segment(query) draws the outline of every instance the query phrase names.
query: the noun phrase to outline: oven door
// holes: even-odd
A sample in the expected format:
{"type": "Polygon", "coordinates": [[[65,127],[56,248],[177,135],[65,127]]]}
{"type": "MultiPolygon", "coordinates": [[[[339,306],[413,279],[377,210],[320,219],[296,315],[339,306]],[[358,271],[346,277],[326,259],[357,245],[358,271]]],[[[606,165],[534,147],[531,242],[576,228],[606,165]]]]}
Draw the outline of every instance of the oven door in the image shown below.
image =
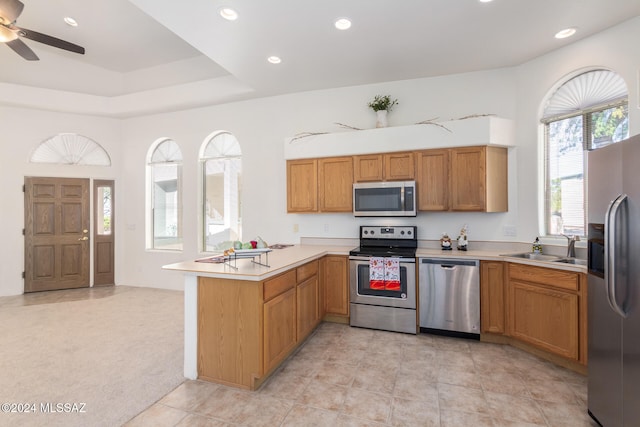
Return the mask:
{"type": "Polygon", "coordinates": [[[355,303],[382,306],[416,309],[416,282],[415,259],[401,258],[399,264],[400,282],[399,286],[379,286],[377,282],[371,280],[370,273],[370,261],[371,257],[363,256],[350,256],[350,302],[355,303]]]}

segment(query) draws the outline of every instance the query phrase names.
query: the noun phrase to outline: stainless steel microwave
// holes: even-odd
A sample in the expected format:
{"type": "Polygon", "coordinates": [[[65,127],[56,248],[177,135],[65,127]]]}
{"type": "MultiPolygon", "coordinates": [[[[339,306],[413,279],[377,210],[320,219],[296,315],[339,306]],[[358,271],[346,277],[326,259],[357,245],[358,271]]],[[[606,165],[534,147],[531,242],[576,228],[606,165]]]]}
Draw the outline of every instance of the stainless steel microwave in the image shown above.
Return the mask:
{"type": "Polygon", "coordinates": [[[385,182],[353,183],[353,210],[354,216],[367,217],[407,217],[416,216],[416,185],[415,181],[399,181],[395,182],[391,181],[385,182]]]}

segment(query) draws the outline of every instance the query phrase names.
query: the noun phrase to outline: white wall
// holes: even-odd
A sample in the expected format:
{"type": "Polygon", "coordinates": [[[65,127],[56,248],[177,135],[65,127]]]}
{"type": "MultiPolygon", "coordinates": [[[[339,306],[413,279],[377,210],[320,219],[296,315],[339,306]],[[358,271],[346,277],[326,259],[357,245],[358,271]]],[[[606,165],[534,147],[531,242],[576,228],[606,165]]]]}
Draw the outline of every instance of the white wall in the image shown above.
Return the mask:
{"type": "MultiPolygon", "coordinates": [[[[0,123],[3,129],[2,148],[3,203],[12,208],[0,210],[0,226],[5,237],[0,266],[0,295],[22,293],[22,280],[18,278],[22,270],[23,245],[21,231],[23,226],[21,186],[25,175],[76,176],[90,175],[118,179],[116,190],[117,216],[117,284],[181,289],[182,275],[160,269],[165,264],[198,257],[199,186],[197,154],[201,143],[212,131],[224,129],[235,134],[243,149],[244,193],[243,202],[244,240],[260,235],[269,243],[299,241],[300,237],[356,237],[358,224],[379,223],[376,219],[356,219],[349,214],[286,215],[284,139],[302,131],[340,131],[334,121],[366,129],[375,126],[375,116],[366,103],[378,94],[389,94],[400,101],[389,116],[390,125],[404,125],[435,117],[446,120],[472,114],[492,113],[516,121],[516,148],[510,150],[509,193],[509,213],[422,213],[411,223],[419,226],[421,239],[437,239],[444,230],[455,235],[463,224],[469,224],[470,245],[475,240],[509,240],[529,242],[539,233],[538,181],[540,148],[538,118],[542,103],[551,88],[566,75],[585,67],[604,66],[621,74],[628,84],[632,135],[640,132],[640,115],[638,95],[638,74],[640,59],[635,41],[640,39],[640,17],[518,67],[465,74],[294,94],[226,104],[185,111],[121,120],[6,108],[0,109],[0,123]],[[158,137],[171,137],[182,147],[184,158],[184,252],[154,252],[145,250],[145,159],[148,148],[158,137]],[[75,131],[91,137],[105,146],[114,160],[114,167],[109,169],[73,170],[67,167],[44,167],[26,164],[27,153],[43,138],[63,131],[75,131]],[[504,237],[504,225],[516,226],[516,237],[504,237]],[[299,224],[299,233],[293,233],[293,224],[299,224]]],[[[390,140],[388,149],[393,150],[394,142],[390,140]]],[[[405,220],[394,220],[387,223],[396,224],[405,220]]]]}
{"type": "MultiPolygon", "coordinates": [[[[0,198],[2,205],[0,212],[0,231],[2,238],[0,249],[0,296],[22,294],[24,287],[21,275],[24,268],[24,239],[22,232],[24,225],[24,196],[22,190],[25,176],[65,177],[116,179],[116,198],[119,191],[124,192],[119,173],[119,160],[121,156],[121,123],[117,120],[86,116],[63,114],[17,108],[0,107],[0,127],[2,131],[0,138],[0,148],[3,154],[0,160],[0,198]],[[112,160],[112,167],[94,167],[33,164],[28,161],[32,151],[44,140],[61,132],[77,133],[88,137],[99,143],[110,155],[112,160]]],[[[118,266],[123,264],[122,253],[116,252],[118,266]]],[[[116,235],[122,233],[116,215],[116,235]]],[[[123,206],[116,204],[117,214],[123,206]]]]}

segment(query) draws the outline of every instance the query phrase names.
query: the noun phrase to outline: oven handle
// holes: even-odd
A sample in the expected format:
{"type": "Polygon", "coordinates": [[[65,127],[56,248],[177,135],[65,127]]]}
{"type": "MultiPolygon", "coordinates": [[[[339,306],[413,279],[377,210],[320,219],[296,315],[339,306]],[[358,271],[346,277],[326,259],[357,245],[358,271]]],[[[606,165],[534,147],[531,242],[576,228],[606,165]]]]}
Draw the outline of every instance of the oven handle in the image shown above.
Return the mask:
{"type": "MultiPolygon", "coordinates": [[[[368,263],[372,257],[370,256],[349,256],[349,260],[352,261],[359,261],[366,262],[368,263]]],[[[399,258],[399,263],[402,264],[415,264],[415,259],[413,258],[399,258]]],[[[392,257],[381,257],[384,258],[394,258],[392,257]]]]}

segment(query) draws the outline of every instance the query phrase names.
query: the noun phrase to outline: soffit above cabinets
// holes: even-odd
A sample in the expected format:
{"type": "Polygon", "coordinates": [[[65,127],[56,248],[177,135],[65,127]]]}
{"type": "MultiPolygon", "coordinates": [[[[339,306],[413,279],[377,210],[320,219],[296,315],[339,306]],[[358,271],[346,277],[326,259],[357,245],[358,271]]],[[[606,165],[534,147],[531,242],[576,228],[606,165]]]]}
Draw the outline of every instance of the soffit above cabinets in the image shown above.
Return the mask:
{"type": "Polygon", "coordinates": [[[293,159],[327,157],[391,152],[480,145],[491,145],[511,147],[515,146],[514,138],[515,128],[512,120],[491,116],[483,116],[442,122],[435,124],[421,124],[339,132],[308,135],[302,134],[286,138],[284,142],[284,156],[286,160],[293,159]]]}

